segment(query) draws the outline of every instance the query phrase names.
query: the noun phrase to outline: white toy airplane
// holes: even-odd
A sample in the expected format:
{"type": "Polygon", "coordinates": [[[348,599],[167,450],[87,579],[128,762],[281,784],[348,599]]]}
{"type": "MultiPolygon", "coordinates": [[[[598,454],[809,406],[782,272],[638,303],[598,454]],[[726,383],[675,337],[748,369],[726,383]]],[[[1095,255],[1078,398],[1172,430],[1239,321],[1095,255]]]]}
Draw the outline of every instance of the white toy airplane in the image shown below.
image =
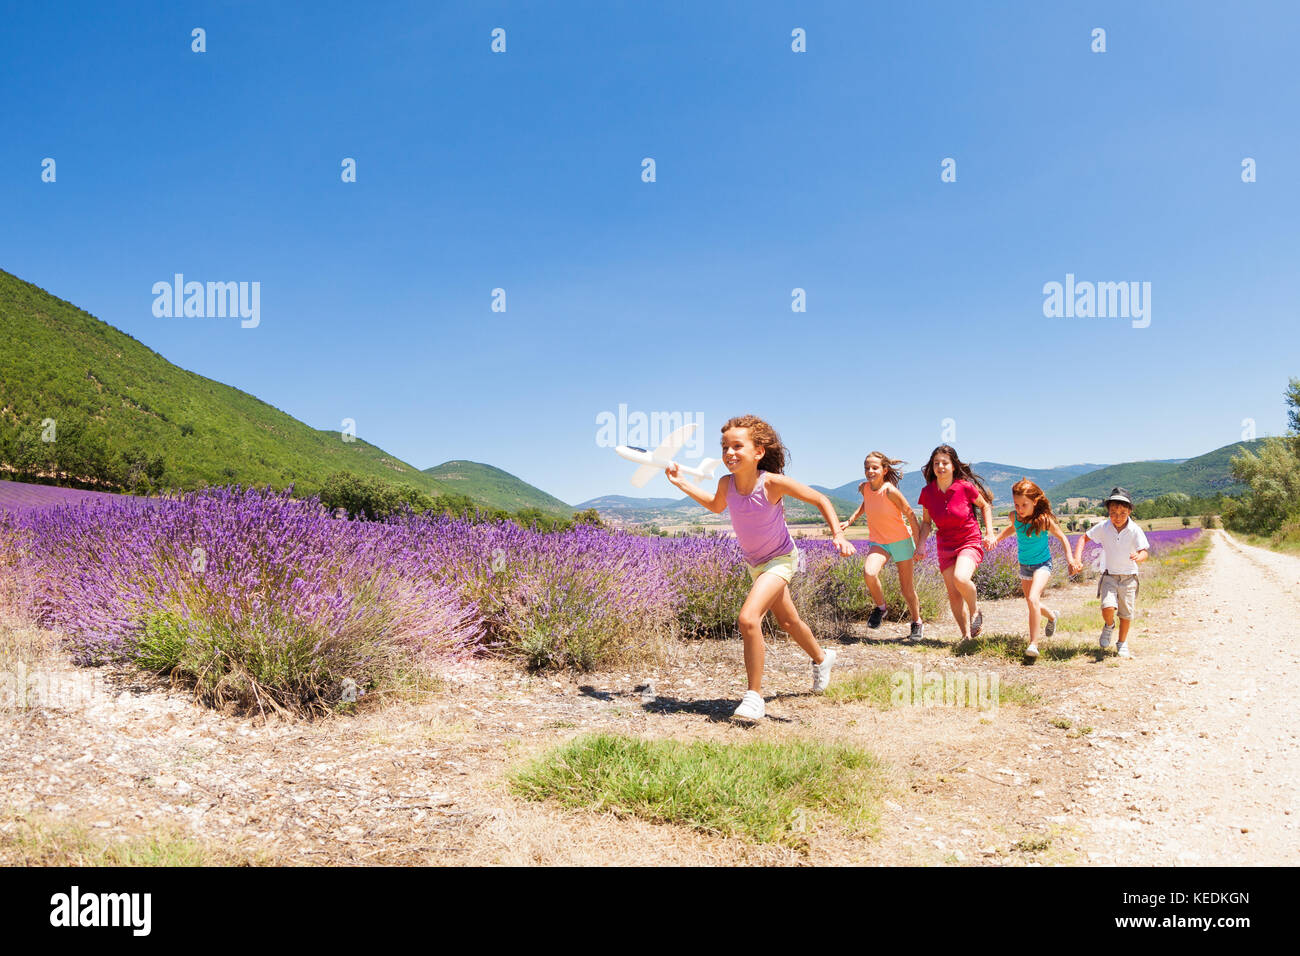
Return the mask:
{"type": "MultiPolygon", "coordinates": [[[[692,423],[675,430],[652,452],[633,446],[617,446],[615,450],[621,457],[641,465],[631,478],[631,484],[636,487],[642,487],[656,475],[671,465],[675,456],[690,438],[698,426],[692,423]]],[[[702,478],[711,478],[721,460],[706,457],[695,466],[678,465],[679,473],[702,478]]]]}

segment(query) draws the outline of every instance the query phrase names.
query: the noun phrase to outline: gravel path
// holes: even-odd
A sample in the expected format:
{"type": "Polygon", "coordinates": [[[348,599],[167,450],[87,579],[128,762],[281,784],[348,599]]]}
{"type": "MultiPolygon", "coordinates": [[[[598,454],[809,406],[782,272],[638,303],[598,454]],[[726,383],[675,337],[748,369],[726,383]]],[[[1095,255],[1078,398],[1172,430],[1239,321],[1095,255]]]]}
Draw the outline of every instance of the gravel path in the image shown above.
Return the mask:
{"type": "Polygon", "coordinates": [[[1128,865],[1300,865],[1300,609],[1300,559],[1242,544],[1225,532],[1217,531],[1215,543],[1200,572],[1174,597],[1146,613],[1145,627],[1167,638],[1146,648],[1135,640],[1133,661],[1125,663],[1128,677],[1151,690],[1147,702],[1129,713],[1135,743],[1121,755],[1102,749],[1094,758],[1095,785],[1090,788],[1085,841],[1093,860],[1128,865]]]}

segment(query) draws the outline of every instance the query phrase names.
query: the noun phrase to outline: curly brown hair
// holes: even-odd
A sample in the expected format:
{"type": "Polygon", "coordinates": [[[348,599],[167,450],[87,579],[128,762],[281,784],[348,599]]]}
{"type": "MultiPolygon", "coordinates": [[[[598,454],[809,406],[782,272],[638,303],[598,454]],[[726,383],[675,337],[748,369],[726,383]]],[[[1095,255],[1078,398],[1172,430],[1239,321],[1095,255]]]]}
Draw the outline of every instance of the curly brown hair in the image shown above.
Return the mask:
{"type": "Polygon", "coordinates": [[[755,445],[763,448],[764,452],[757,464],[759,470],[780,474],[784,473],[785,466],[790,457],[790,452],[782,442],[778,433],[768,422],[754,415],[742,415],[730,419],[720,428],[723,435],[731,428],[743,428],[748,430],[750,438],[755,445]]]}

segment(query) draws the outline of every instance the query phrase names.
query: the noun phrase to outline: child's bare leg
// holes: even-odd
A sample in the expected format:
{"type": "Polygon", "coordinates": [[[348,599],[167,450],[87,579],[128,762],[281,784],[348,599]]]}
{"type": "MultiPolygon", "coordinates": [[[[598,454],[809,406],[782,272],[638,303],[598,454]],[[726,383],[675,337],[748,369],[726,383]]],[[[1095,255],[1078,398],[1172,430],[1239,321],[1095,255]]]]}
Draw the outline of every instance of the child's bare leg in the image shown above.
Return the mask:
{"type": "Polygon", "coordinates": [[[913,564],[913,558],[896,563],[899,577],[900,587],[909,609],[912,622],[920,622],[919,601],[914,585],[913,564]]]}
{"type": "Polygon", "coordinates": [[[964,596],[958,589],[954,580],[954,568],[950,566],[942,572],[951,609],[954,619],[958,625],[960,634],[963,640],[969,638],[969,626],[970,618],[967,612],[967,603],[964,596]]]}
{"type": "Polygon", "coordinates": [[[1119,625],[1117,643],[1124,643],[1131,627],[1132,618],[1119,618],[1119,625]]]}
{"type": "Polygon", "coordinates": [[[1046,613],[1041,602],[1042,595],[1050,579],[1050,571],[1044,568],[1040,568],[1034,572],[1034,576],[1030,582],[1021,582],[1029,585],[1026,595],[1030,610],[1030,621],[1031,643],[1036,643],[1039,633],[1039,628],[1046,613]]]}
{"type": "Polygon", "coordinates": [[[1113,607],[1107,606],[1102,608],[1103,622],[1106,627],[1113,627],[1114,625],[1116,609],[1113,607]]]}
{"type": "Polygon", "coordinates": [[[889,558],[886,553],[873,549],[867,556],[864,562],[864,576],[867,588],[876,606],[881,606],[886,603],[883,589],[879,580],[879,573],[889,558]]]}
{"type": "Polygon", "coordinates": [[[953,581],[966,603],[970,618],[977,614],[977,594],[972,578],[977,565],[975,561],[966,554],[961,554],[957,558],[953,568],[953,581]]]}
{"type": "Polygon", "coordinates": [[[772,608],[778,627],[785,632],[817,663],[823,663],[825,655],[810,629],[799,615],[787,586],[780,593],[772,608]]]}
{"type": "Polygon", "coordinates": [[[1020,583],[1028,606],[1029,630],[1029,644],[1036,644],[1038,639],[1041,614],[1037,597],[1033,592],[1034,581],[1021,579],[1020,583]]]}
{"type": "Polygon", "coordinates": [[[786,581],[778,575],[766,572],[759,575],[743,605],[737,622],[743,638],[745,664],[749,690],[761,693],[761,685],[765,659],[765,645],[762,633],[762,622],[765,615],[787,587],[786,581]]]}

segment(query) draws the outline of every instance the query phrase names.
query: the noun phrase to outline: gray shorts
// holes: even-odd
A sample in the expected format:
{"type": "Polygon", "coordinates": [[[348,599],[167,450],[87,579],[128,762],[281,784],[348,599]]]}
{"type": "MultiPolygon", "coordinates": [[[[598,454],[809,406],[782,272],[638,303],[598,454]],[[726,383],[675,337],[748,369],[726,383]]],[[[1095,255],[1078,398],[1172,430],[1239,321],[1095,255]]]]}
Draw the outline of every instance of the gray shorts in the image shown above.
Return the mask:
{"type": "Polygon", "coordinates": [[[1117,574],[1104,573],[1099,581],[1098,592],[1102,608],[1112,607],[1117,609],[1117,616],[1124,620],[1131,620],[1134,614],[1138,590],[1138,574],[1117,574]]]}

